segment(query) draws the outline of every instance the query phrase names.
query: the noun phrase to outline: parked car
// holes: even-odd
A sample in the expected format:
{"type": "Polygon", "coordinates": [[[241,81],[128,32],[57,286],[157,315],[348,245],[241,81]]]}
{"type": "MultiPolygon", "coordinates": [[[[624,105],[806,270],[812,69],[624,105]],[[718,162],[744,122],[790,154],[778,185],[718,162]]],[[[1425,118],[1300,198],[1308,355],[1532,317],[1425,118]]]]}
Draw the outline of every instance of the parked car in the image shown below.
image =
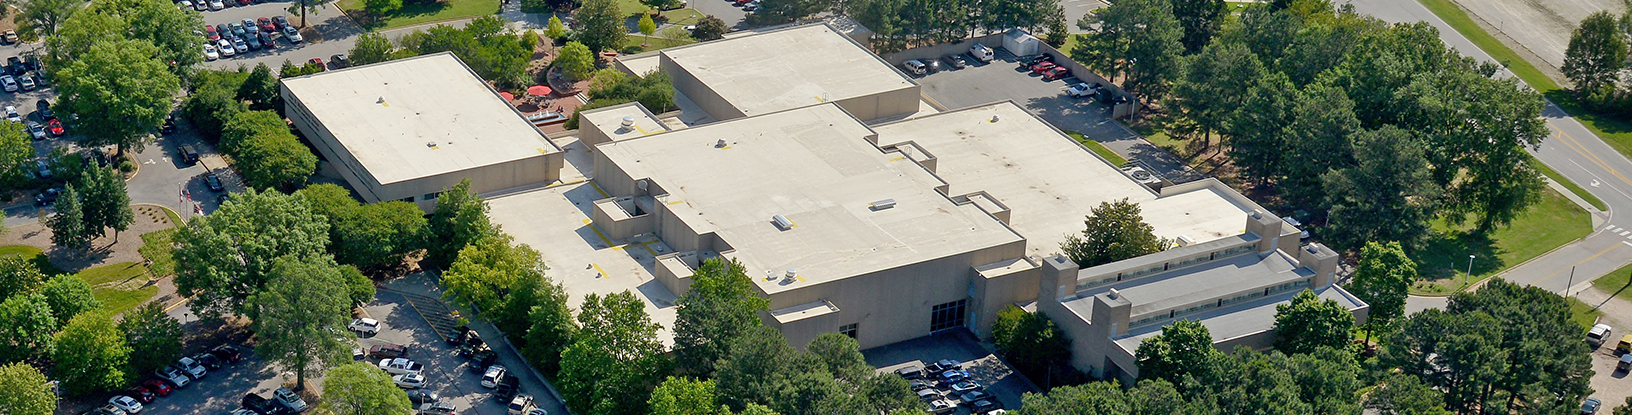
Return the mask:
{"type": "Polygon", "coordinates": [[[1055,80],[1070,77],[1072,73],[1070,69],[1062,66],[1056,66],[1043,72],[1042,78],[1045,80],[1055,80]]]}
{"type": "Polygon", "coordinates": [[[235,348],[229,345],[220,345],[210,350],[210,353],[228,362],[235,363],[241,359],[241,353],[235,348]]]}
{"type": "Polygon", "coordinates": [[[158,379],[150,379],[142,382],[139,386],[144,388],[156,394],[161,397],[169,395],[173,390],[170,385],[163,381],[158,379]]]}
{"type": "Polygon", "coordinates": [[[992,412],[1002,410],[1001,403],[994,399],[985,399],[974,402],[969,405],[971,408],[971,412],[977,414],[988,414],[992,412]]]}
{"type": "Polygon", "coordinates": [[[416,389],[423,388],[428,380],[421,374],[415,373],[408,373],[410,374],[397,375],[393,377],[393,381],[399,388],[406,389],[416,389]]]}
{"type": "Polygon", "coordinates": [[[13,76],[8,74],[9,75],[0,75],[0,85],[3,85],[4,90],[7,92],[19,92],[19,86],[16,80],[13,76]]]}
{"type": "Polygon", "coordinates": [[[1632,334],[1628,334],[1623,336],[1619,342],[1616,347],[1615,353],[1619,354],[1623,353],[1627,353],[1632,350],[1632,334]]]}
{"type": "Polygon", "coordinates": [[[940,374],[950,370],[961,369],[961,362],[950,359],[942,359],[926,365],[926,371],[929,373],[940,374]]]}
{"type": "Polygon", "coordinates": [[[23,121],[15,106],[8,105],[4,107],[5,115],[7,120],[16,123],[22,123],[23,121]]]}
{"type": "Polygon", "coordinates": [[[1586,341],[1594,347],[1596,348],[1606,341],[1612,335],[1612,327],[1606,324],[1596,324],[1590,328],[1586,336],[1586,341]]]}
{"type": "Polygon", "coordinates": [[[394,359],[383,359],[377,364],[380,368],[393,375],[413,373],[421,373],[423,370],[423,365],[408,359],[402,358],[396,358],[394,359]]]}
{"type": "Polygon", "coordinates": [[[923,389],[915,391],[916,394],[921,401],[926,402],[930,402],[942,399],[943,395],[937,390],[932,388],[928,389],[923,389]]]}
{"type": "Polygon", "coordinates": [[[901,63],[902,68],[909,74],[916,76],[921,76],[926,74],[926,69],[923,63],[917,60],[907,60],[901,63]]]}
{"type": "Polygon", "coordinates": [[[993,396],[982,390],[973,390],[958,395],[961,402],[965,404],[972,405],[973,403],[981,400],[992,399],[993,396]]]}
{"type": "Polygon", "coordinates": [[[507,401],[516,395],[519,389],[519,379],[512,375],[507,375],[504,380],[500,382],[499,386],[495,388],[493,393],[497,401],[502,402],[507,401]]]}
{"type": "Polygon", "coordinates": [[[1596,414],[1601,406],[1601,401],[1596,398],[1588,398],[1583,402],[1581,409],[1581,414],[1588,415],[1596,414]]]}
{"type": "Polygon", "coordinates": [[[407,346],[389,343],[371,345],[368,351],[368,356],[374,358],[396,358],[405,356],[407,352],[407,346]]]}
{"type": "Polygon", "coordinates": [[[951,68],[961,69],[967,67],[967,62],[963,54],[952,54],[943,58],[951,68]]]}
{"type": "Polygon", "coordinates": [[[173,367],[167,367],[165,368],[157,369],[154,374],[158,378],[166,382],[172,387],[176,389],[185,388],[192,380],[181,371],[173,367]]]}
{"type": "Polygon", "coordinates": [[[232,46],[237,54],[245,54],[250,50],[247,43],[245,43],[243,39],[238,37],[234,37],[231,42],[232,46]]]}
{"type": "Polygon", "coordinates": [[[36,107],[38,111],[43,119],[52,119],[56,118],[56,114],[52,110],[50,101],[43,99],[36,100],[36,107]]]}
{"type": "Polygon", "coordinates": [[[1036,55],[1031,55],[1017,58],[1017,62],[1019,63],[1021,68],[1029,67],[1042,62],[1053,62],[1053,56],[1048,54],[1038,54],[1036,55]]]}
{"type": "Polygon", "coordinates": [[[51,168],[50,164],[44,158],[36,160],[36,174],[39,179],[48,179],[52,177],[51,168]]]}
{"type": "Polygon", "coordinates": [[[282,406],[255,393],[247,393],[241,401],[241,406],[254,412],[261,415],[289,414],[293,412],[282,406]]]}
{"type": "Polygon", "coordinates": [[[946,399],[937,399],[929,402],[928,403],[930,407],[927,411],[934,414],[941,415],[948,414],[956,411],[958,406],[946,399]]]}
{"type": "Polygon", "coordinates": [[[971,46],[969,51],[969,55],[983,62],[990,62],[995,59],[995,52],[989,47],[978,43],[971,46]]]}
{"type": "Polygon", "coordinates": [[[207,372],[206,368],[190,357],[182,357],[172,365],[176,368],[179,369],[195,380],[201,379],[205,377],[207,372]]]}
{"type": "Polygon", "coordinates": [[[96,409],[89,413],[93,415],[126,415],[129,414],[116,406],[111,404],[107,404],[96,409]]]}
{"type": "Polygon", "coordinates": [[[54,118],[49,120],[46,125],[46,129],[49,134],[54,137],[62,137],[65,133],[65,129],[60,120],[54,118]]]}
{"type": "Polygon", "coordinates": [[[934,384],[932,381],[924,379],[913,379],[909,381],[909,386],[911,390],[916,391],[934,388],[934,384]]]}
{"type": "Polygon", "coordinates": [[[467,326],[460,326],[456,328],[456,334],[447,340],[450,345],[457,345],[461,344],[474,345],[484,344],[485,343],[481,338],[479,333],[471,329],[467,326]]]}
{"type": "Polygon", "coordinates": [[[207,23],[204,27],[204,32],[206,39],[211,40],[209,41],[219,40],[222,34],[217,30],[215,26],[209,25],[207,23]]]}
{"type": "Polygon", "coordinates": [[[319,68],[319,72],[325,71],[327,68],[322,58],[311,58],[306,62],[311,65],[315,65],[319,68]]]}
{"type": "Polygon", "coordinates": [[[471,361],[469,365],[472,372],[478,373],[482,373],[497,360],[497,354],[490,349],[486,349],[484,344],[482,351],[481,349],[471,355],[471,361]]]}
{"type": "Polygon", "coordinates": [[[191,358],[209,370],[216,370],[221,368],[225,362],[224,360],[212,354],[206,352],[195,354],[191,358]]]}
{"type": "Polygon", "coordinates": [[[207,186],[211,191],[219,192],[224,190],[224,187],[220,178],[215,170],[210,170],[204,175],[204,179],[207,186]]]}
{"type": "Polygon", "coordinates": [[[1632,371],[1632,354],[1622,354],[1618,362],[1616,367],[1616,371],[1632,371]]]}
{"type": "Polygon", "coordinates": [[[446,402],[437,402],[433,403],[426,403],[419,406],[417,414],[420,415],[450,415],[454,413],[456,408],[452,403],[446,402]]]}
{"type": "Polygon", "coordinates": [[[278,32],[278,25],[274,24],[273,19],[266,17],[261,17],[255,20],[257,26],[262,32],[273,33],[278,32]]]}
{"type": "MultiPolygon", "coordinates": [[[[275,27],[281,30],[281,28],[289,27],[290,25],[286,17],[282,15],[276,15],[271,18],[273,23],[275,27]]],[[[274,30],[275,33],[278,30],[274,30]]]]}
{"type": "Polygon", "coordinates": [[[225,3],[221,0],[208,0],[208,8],[212,11],[217,11],[225,9],[225,3]]]}
{"type": "Polygon", "coordinates": [[[925,72],[931,74],[936,73],[942,71],[943,68],[941,64],[938,60],[930,59],[925,60],[921,61],[925,67],[925,72]]]}
{"type": "Polygon", "coordinates": [[[225,57],[234,57],[237,53],[235,48],[234,48],[230,39],[224,38],[217,41],[216,47],[220,56],[225,57]]]}
{"type": "Polygon", "coordinates": [[[349,67],[349,56],[346,54],[335,54],[330,57],[329,63],[335,67],[335,69],[341,69],[349,67]]]}
{"type": "Polygon", "coordinates": [[[304,40],[299,33],[299,30],[293,26],[285,24],[283,27],[284,36],[292,43],[300,43],[304,40]]]}
{"type": "Polygon", "coordinates": [[[4,33],[4,39],[7,44],[16,44],[19,40],[19,36],[15,30],[6,30],[4,33]]]}
{"type": "Polygon", "coordinates": [[[483,387],[492,388],[496,388],[507,372],[505,367],[498,365],[494,365],[487,368],[482,378],[480,383],[483,387]]]}
{"type": "Polygon", "coordinates": [[[1030,67],[1030,71],[1033,73],[1042,73],[1056,67],[1055,63],[1049,62],[1040,62],[1030,67]]]}
{"type": "Polygon", "coordinates": [[[196,164],[199,160],[199,155],[195,149],[190,145],[183,145],[178,147],[178,157],[182,160],[185,165],[191,165],[196,164]]]}
{"type": "Polygon", "coordinates": [[[962,370],[949,370],[942,373],[939,379],[943,385],[949,385],[957,383],[969,378],[970,376],[969,372],[962,370]]]}
{"type": "Polygon", "coordinates": [[[276,48],[276,43],[273,36],[270,32],[261,32],[256,35],[256,38],[260,44],[264,49],[271,49],[276,48]]]}
{"type": "Polygon", "coordinates": [[[123,395],[116,395],[108,399],[108,404],[112,405],[129,414],[136,414],[142,411],[143,407],[142,403],[129,396],[123,395]]]}
{"type": "Polygon", "coordinates": [[[34,121],[27,121],[26,128],[34,140],[43,140],[47,138],[47,134],[43,125],[34,121]]]}
{"type": "Polygon", "coordinates": [[[524,415],[536,407],[534,403],[533,398],[529,395],[522,394],[516,396],[512,399],[507,407],[508,409],[508,415],[524,415]]]}
{"type": "Polygon", "coordinates": [[[61,190],[57,188],[48,188],[38,193],[35,197],[35,205],[40,206],[47,206],[53,204],[58,199],[61,190]]]}
{"type": "Polygon", "coordinates": [[[280,387],[273,392],[274,399],[285,407],[295,412],[300,412],[305,410],[308,406],[305,401],[291,390],[287,388],[280,387]]]}
{"type": "Polygon", "coordinates": [[[160,128],[160,132],[166,134],[175,132],[176,129],[174,121],[175,121],[174,115],[167,114],[160,128]]]}
{"type": "Polygon", "coordinates": [[[37,88],[38,86],[37,78],[29,74],[25,74],[18,77],[18,83],[23,91],[31,91],[37,88]]]}
{"type": "Polygon", "coordinates": [[[1086,97],[1091,98],[1100,93],[1102,86],[1098,83],[1091,84],[1085,83],[1079,83],[1065,88],[1064,89],[1066,95],[1072,97],[1086,97]]]}
{"type": "Polygon", "coordinates": [[[360,335],[364,334],[373,335],[378,333],[381,325],[378,320],[371,318],[359,318],[353,320],[348,326],[349,330],[360,335]]]}
{"type": "Polygon", "coordinates": [[[209,6],[207,0],[198,0],[193,4],[193,8],[197,11],[201,11],[200,12],[208,10],[209,6]]]}
{"type": "Polygon", "coordinates": [[[145,387],[138,385],[139,386],[134,386],[122,392],[122,395],[127,396],[144,404],[153,402],[157,397],[156,393],[145,387]]]}
{"type": "Polygon", "coordinates": [[[924,372],[922,367],[915,365],[910,365],[896,370],[896,374],[905,379],[918,379],[923,378],[924,372]]]}
{"type": "Polygon", "coordinates": [[[411,403],[416,405],[428,403],[434,403],[440,401],[440,396],[435,392],[423,390],[410,390],[406,392],[411,403]]]}
{"type": "Polygon", "coordinates": [[[950,387],[951,391],[955,393],[960,394],[967,392],[976,391],[984,389],[983,385],[978,382],[971,379],[967,379],[952,384],[950,387]]]}

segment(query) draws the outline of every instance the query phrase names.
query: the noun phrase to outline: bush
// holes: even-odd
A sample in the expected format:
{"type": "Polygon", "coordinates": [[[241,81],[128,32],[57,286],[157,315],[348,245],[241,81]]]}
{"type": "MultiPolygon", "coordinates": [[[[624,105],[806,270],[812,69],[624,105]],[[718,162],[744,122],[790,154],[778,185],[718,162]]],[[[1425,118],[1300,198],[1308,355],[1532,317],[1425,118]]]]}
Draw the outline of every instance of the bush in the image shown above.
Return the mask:
{"type": "Polygon", "coordinates": [[[127,174],[136,171],[137,166],[128,159],[125,159],[120,161],[118,165],[118,169],[122,172],[127,174]]]}

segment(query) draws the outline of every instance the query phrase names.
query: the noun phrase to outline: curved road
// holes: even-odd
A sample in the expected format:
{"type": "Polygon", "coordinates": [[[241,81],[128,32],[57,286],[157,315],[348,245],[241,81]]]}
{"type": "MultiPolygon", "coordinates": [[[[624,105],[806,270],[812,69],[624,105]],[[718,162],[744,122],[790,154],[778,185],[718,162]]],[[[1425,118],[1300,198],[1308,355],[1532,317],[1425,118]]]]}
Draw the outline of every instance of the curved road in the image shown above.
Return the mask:
{"type": "MultiPolygon", "coordinates": [[[[1500,276],[1514,282],[1541,287],[1563,294],[1577,292],[1585,288],[1590,281],[1632,262],[1632,214],[1616,215],[1616,212],[1632,212],[1632,162],[1609,146],[1577,121],[1548,101],[1542,115],[1551,134],[1533,154],[1543,162],[1605,202],[1609,210],[1594,213],[1594,230],[1586,237],[1503,272],[1500,276]]],[[[1357,11],[1391,22],[1409,22],[1426,21],[1435,26],[1446,43],[1463,54],[1487,61],[1496,61],[1415,0],[1350,0],[1357,11]]],[[[1416,310],[1444,303],[1444,299],[1412,297],[1408,308],[1416,310]]],[[[1498,77],[1513,77],[1512,73],[1504,69],[1498,77]]]]}

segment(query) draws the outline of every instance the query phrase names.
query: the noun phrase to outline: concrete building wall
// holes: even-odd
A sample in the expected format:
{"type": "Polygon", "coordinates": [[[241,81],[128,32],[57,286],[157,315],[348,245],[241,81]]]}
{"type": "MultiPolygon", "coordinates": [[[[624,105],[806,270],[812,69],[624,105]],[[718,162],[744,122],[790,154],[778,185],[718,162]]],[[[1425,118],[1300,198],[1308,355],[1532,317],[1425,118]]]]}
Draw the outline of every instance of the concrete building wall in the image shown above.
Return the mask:
{"type": "Polygon", "coordinates": [[[918,111],[921,95],[919,86],[912,86],[891,91],[837,101],[838,105],[859,120],[872,120],[880,118],[912,113],[918,111]]]}
{"type": "Polygon", "coordinates": [[[670,76],[675,89],[701,108],[716,120],[721,121],[744,117],[744,113],[738,109],[666,55],[659,55],[660,61],[659,66],[663,72],[670,76]]]}
{"type": "MultiPolygon", "coordinates": [[[[830,301],[840,309],[831,319],[809,319],[792,322],[782,327],[791,344],[802,345],[809,342],[817,334],[837,331],[840,325],[858,323],[858,342],[861,348],[874,347],[929,335],[933,306],[970,299],[973,294],[971,279],[978,277],[972,267],[1024,255],[1024,240],[910,265],[782,292],[771,295],[771,310],[824,300],[830,301]]],[[[965,326],[973,326],[984,319],[983,311],[974,307],[971,299],[965,310],[965,326]]]]}
{"type": "Polygon", "coordinates": [[[979,319],[969,326],[979,338],[989,338],[991,329],[1000,311],[1017,303],[1036,300],[1038,293],[1038,287],[1043,271],[1040,265],[1042,258],[1026,258],[1027,263],[1033,266],[1020,271],[989,277],[982,276],[979,272],[972,278],[973,292],[976,296],[971,304],[978,312],[979,319]]]}

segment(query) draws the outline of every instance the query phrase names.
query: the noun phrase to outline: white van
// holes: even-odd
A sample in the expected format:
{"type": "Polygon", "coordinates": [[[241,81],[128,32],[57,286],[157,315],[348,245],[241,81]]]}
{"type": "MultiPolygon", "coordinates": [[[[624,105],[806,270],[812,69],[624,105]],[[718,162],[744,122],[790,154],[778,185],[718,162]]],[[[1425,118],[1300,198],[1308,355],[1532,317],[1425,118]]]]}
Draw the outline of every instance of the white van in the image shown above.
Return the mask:
{"type": "Polygon", "coordinates": [[[992,49],[982,44],[976,44],[972,45],[968,53],[975,58],[983,62],[990,62],[995,59],[995,55],[992,49]]]}
{"type": "Polygon", "coordinates": [[[907,60],[902,63],[902,68],[908,73],[915,76],[920,76],[925,75],[926,71],[925,65],[921,62],[917,60],[907,60]]]}

